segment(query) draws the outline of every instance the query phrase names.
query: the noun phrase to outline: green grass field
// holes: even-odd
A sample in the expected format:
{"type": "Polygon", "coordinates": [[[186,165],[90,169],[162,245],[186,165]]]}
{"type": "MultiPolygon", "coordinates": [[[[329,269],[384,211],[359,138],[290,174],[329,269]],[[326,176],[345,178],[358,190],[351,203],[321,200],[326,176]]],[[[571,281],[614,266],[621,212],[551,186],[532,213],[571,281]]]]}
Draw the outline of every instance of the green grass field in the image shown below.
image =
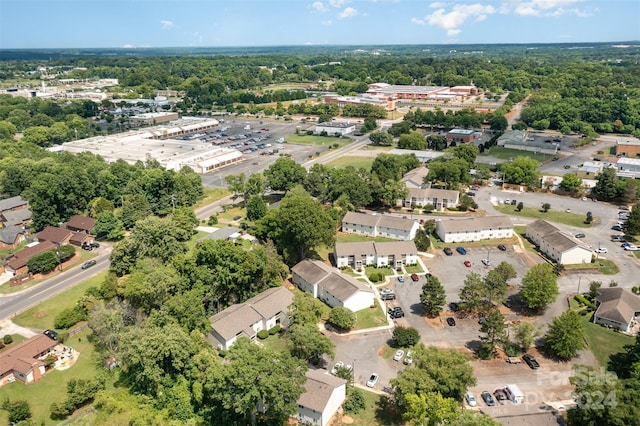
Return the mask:
{"type": "Polygon", "coordinates": [[[624,351],[624,346],[628,344],[633,344],[634,338],[614,331],[602,326],[590,322],[592,315],[587,315],[582,318],[585,329],[585,333],[588,347],[594,355],[601,367],[606,367],[609,361],[611,355],[624,351]]]}
{"type": "Polygon", "coordinates": [[[204,188],[204,195],[191,207],[195,210],[219,200],[226,196],[231,194],[231,192],[225,188],[223,189],[217,188],[219,189],[204,188]]]}
{"type": "Polygon", "coordinates": [[[351,166],[357,169],[362,168],[366,170],[370,170],[375,158],[369,157],[345,156],[332,161],[327,164],[327,166],[341,169],[346,167],[351,166]]]}
{"type": "Polygon", "coordinates": [[[514,159],[517,157],[526,157],[531,158],[540,162],[544,162],[550,160],[555,156],[551,154],[546,154],[514,149],[497,146],[493,146],[487,151],[479,155],[490,156],[504,160],[509,160],[514,159]]]}
{"type": "Polygon", "coordinates": [[[297,135],[293,134],[285,137],[286,142],[290,143],[311,145],[326,146],[333,146],[334,144],[338,144],[340,148],[353,142],[353,139],[343,138],[338,138],[325,136],[311,135],[297,135]]]}
{"type": "Polygon", "coordinates": [[[551,209],[545,213],[541,209],[539,206],[531,207],[525,205],[521,212],[516,211],[516,206],[500,204],[493,207],[502,213],[515,216],[542,219],[553,222],[561,223],[572,226],[583,228],[589,228],[598,220],[595,216],[593,224],[586,224],[585,221],[586,216],[581,214],[577,214],[563,211],[553,210],[553,204],[551,209]]]}
{"type": "Polygon", "coordinates": [[[357,319],[355,324],[353,328],[355,330],[365,329],[383,326],[388,324],[384,310],[379,301],[376,298],[375,303],[375,308],[366,308],[362,310],[356,312],[357,319]]]}

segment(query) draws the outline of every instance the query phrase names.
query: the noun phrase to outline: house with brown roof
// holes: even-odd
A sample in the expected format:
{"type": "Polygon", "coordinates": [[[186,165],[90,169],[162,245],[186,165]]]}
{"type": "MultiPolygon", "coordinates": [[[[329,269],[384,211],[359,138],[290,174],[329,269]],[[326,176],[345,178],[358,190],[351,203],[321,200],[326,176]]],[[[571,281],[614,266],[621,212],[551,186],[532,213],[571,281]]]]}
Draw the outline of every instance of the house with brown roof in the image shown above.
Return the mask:
{"type": "Polygon", "coordinates": [[[253,341],[260,330],[268,330],[279,324],[285,328],[288,324],[287,310],[293,299],[293,294],[284,287],[273,287],[249,299],[245,303],[235,304],[211,317],[210,322],[212,330],[207,336],[212,345],[221,350],[228,350],[239,337],[247,337],[253,341]]]}
{"type": "Polygon", "coordinates": [[[328,425],[335,414],[346,399],[346,380],[328,374],[326,370],[317,369],[319,370],[308,370],[306,374],[305,391],[298,399],[298,408],[297,419],[300,424],[310,424],[322,426],[328,425]]]}
{"type": "Polygon", "coordinates": [[[95,218],[79,215],[74,215],[66,224],[66,229],[70,230],[74,232],[83,232],[89,234],[94,227],[96,222],[95,218]]]}
{"type": "Polygon", "coordinates": [[[563,232],[558,228],[546,221],[542,220],[537,220],[527,226],[526,237],[537,246],[540,251],[559,264],[578,264],[591,263],[593,253],[591,249],[585,246],[577,239],[570,235],[563,232]]]}
{"type": "Polygon", "coordinates": [[[27,275],[28,271],[27,262],[34,256],[49,250],[56,249],[57,246],[53,243],[49,241],[43,241],[41,243],[30,245],[8,257],[5,267],[5,271],[11,273],[15,276],[27,275]]]}
{"type": "Polygon", "coordinates": [[[70,230],[52,226],[48,226],[35,235],[40,242],[49,241],[57,245],[57,246],[70,244],[69,242],[74,233],[70,230]]]}
{"type": "Polygon", "coordinates": [[[389,266],[395,269],[399,268],[404,265],[412,265],[417,263],[417,248],[413,241],[382,242],[369,241],[353,242],[336,243],[334,251],[337,268],[348,267],[355,269],[359,269],[366,266],[384,267],[389,266]]]}
{"type": "Polygon", "coordinates": [[[476,217],[456,219],[442,219],[436,223],[436,233],[441,240],[446,243],[476,241],[491,239],[498,239],[509,238],[513,236],[513,224],[508,216],[486,216],[484,217],[476,217]]]}
{"type": "Polygon", "coordinates": [[[306,259],[297,264],[291,269],[292,273],[292,282],[300,289],[311,294],[331,307],[341,306],[349,309],[354,312],[370,307],[374,305],[374,292],[369,286],[349,275],[343,274],[337,269],[333,268],[321,261],[306,259]]]}
{"type": "Polygon", "coordinates": [[[413,220],[390,215],[368,214],[353,212],[348,212],[344,217],[342,221],[342,231],[348,233],[363,235],[371,237],[383,237],[400,240],[413,240],[420,226],[419,223],[413,220]]]}
{"type": "Polygon", "coordinates": [[[598,289],[598,295],[595,299],[597,309],[593,317],[593,322],[599,324],[626,332],[631,332],[633,328],[638,322],[637,318],[640,316],[640,297],[621,287],[611,287],[598,289]]]}
{"type": "Polygon", "coordinates": [[[57,342],[42,334],[40,334],[18,344],[14,347],[0,353],[0,386],[18,380],[26,384],[34,382],[40,379],[45,373],[45,366],[44,359],[53,352],[57,342]]]}

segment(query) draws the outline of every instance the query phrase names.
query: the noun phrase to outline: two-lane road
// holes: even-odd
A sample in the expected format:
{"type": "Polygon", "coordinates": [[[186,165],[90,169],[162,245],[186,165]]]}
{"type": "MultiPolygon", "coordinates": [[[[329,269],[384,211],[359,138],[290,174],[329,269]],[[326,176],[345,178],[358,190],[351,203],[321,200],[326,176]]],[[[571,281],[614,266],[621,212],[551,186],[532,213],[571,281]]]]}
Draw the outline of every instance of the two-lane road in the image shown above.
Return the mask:
{"type": "Polygon", "coordinates": [[[101,247],[102,253],[95,258],[97,264],[87,269],[81,269],[80,265],[75,266],[63,272],[59,275],[30,288],[16,293],[0,296],[0,320],[8,319],[60,293],[109,268],[109,258],[110,252],[101,247]]]}

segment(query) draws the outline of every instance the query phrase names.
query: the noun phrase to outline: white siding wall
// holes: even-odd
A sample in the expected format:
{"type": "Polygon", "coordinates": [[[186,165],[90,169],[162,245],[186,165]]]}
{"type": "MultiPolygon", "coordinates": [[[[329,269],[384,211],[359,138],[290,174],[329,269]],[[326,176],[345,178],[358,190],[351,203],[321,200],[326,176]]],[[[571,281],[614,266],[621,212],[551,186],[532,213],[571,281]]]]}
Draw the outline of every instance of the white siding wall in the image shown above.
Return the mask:
{"type": "Polygon", "coordinates": [[[559,263],[564,264],[580,264],[585,263],[590,264],[592,257],[592,253],[589,251],[580,247],[575,247],[561,254],[560,258],[559,263]]]}
{"type": "Polygon", "coordinates": [[[346,385],[344,384],[336,388],[335,388],[325,407],[325,409],[322,414],[322,421],[321,425],[326,426],[333,416],[338,410],[346,398],[346,385]]]}
{"type": "Polygon", "coordinates": [[[303,291],[307,292],[313,295],[313,297],[318,297],[317,291],[317,287],[308,282],[298,275],[297,274],[293,274],[292,278],[294,283],[295,284],[303,291]]]}
{"type": "Polygon", "coordinates": [[[618,329],[622,331],[627,332],[629,331],[629,325],[625,324],[599,317],[595,316],[594,317],[594,323],[612,327],[613,328],[618,329]]]}
{"type": "Polygon", "coordinates": [[[486,230],[466,231],[448,233],[444,234],[444,230],[441,226],[437,226],[436,231],[438,235],[444,242],[449,243],[461,242],[478,241],[488,239],[498,239],[509,238],[513,236],[513,229],[511,228],[486,230]]]}
{"type": "Polygon", "coordinates": [[[373,237],[377,236],[376,233],[376,229],[374,226],[370,226],[350,223],[343,223],[342,227],[344,232],[373,237]]]}
{"type": "Polygon", "coordinates": [[[367,291],[359,291],[344,301],[344,306],[354,312],[367,308],[371,307],[374,303],[374,297],[373,292],[367,291]]]}

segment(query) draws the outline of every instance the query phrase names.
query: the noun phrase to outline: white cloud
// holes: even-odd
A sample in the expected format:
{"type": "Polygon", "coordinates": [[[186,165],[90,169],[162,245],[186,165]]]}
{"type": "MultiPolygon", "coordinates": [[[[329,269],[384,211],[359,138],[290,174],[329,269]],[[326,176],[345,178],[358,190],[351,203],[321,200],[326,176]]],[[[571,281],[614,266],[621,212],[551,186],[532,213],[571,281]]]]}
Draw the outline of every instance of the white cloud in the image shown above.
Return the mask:
{"type": "Polygon", "coordinates": [[[329,10],[328,9],[321,1],[317,1],[313,3],[310,6],[312,9],[320,13],[323,13],[329,10]]]}
{"type": "Polygon", "coordinates": [[[357,15],[357,10],[351,7],[348,7],[338,14],[338,18],[341,19],[349,18],[357,15]]]}
{"type": "Polygon", "coordinates": [[[442,8],[446,7],[447,4],[442,2],[434,2],[429,5],[430,8],[442,8]]]}
{"type": "Polygon", "coordinates": [[[325,26],[331,26],[333,22],[330,20],[324,20],[326,21],[322,21],[321,24],[325,26]]]}
{"type": "Polygon", "coordinates": [[[169,30],[175,28],[175,24],[171,21],[167,20],[162,20],[160,21],[163,30],[169,30]]]}
{"type": "Polygon", "coordinates": [[[529,1],[512,1],[503,5],[503,13],[508,13],[512,11],[516,14],[522,16],[556,17],[563,15],[570,14],[582,17],[592,16],[592,14],[574,7],[572,7],[585,1],[583,0],[533,0],[529,1]]]}
{"type": "Polygon", "coordinates": [[[454,36],[458,34],[462,31],[460,27],[468,20],[483,21],[489,15],[496,13],[496,9],[492,5],[473,4],[469,5],[465,4],[457,4],[448,12],[442,7],[436,10],[431,14],[427,15],[424,19],[414,18],[410,21],[419,25],[423,25],[425,21],[430,25],[439,27],[446,30],[449,36],[454,36]]]}
{"type": "Polygon", "coordinates": [[[335,8],[339,8],[346,3],[347,3],[347,0],[329,0],[329,4],[333,7],[335,8]]]}

